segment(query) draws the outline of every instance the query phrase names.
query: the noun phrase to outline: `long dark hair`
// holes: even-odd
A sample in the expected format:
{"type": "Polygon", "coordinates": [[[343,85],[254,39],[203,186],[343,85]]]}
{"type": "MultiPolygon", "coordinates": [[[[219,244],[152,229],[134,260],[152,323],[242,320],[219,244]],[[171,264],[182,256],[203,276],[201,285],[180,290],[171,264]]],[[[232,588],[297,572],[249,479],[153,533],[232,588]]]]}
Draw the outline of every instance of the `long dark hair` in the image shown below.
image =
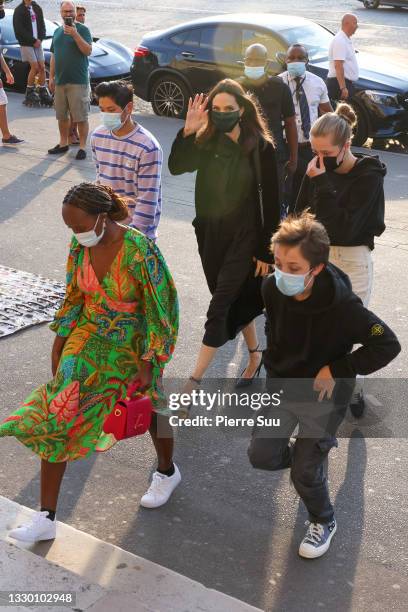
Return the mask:
{"type": "Polygon", "coordinates": [[[216,129],[211,119],[211,113],[214,99],[218,94],[225,93],[234,97],[239,107],[244,109],[240,122],[242,136],[239,142],[246,153],[251,152],[260,141],[273,142],[272,137],[268,129],[266,120],[263,116],[256,100],[251,94],[247,93],[239,83],[231,79],[224,79],[217,84],[209,93],[207,105],[208,113],[208,124],[203,130],[198,132],[196,138],[197,144],[204,144],[211,140],[216,134],[216,129]]]}

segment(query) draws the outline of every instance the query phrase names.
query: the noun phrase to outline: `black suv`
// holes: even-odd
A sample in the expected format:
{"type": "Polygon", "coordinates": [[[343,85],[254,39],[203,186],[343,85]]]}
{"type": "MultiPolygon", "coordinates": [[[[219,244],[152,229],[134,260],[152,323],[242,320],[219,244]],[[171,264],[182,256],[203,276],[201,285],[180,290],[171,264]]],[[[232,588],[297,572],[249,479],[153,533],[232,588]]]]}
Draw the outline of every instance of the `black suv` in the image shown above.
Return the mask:
{"type": "MultiPolygon", "coordinates": [[[[151,102],[154,112],[160,116],[185,117],[189,96],[198,92],[206,92],[220,80],[226,77],[237,78],[243,74],[243,52],[251,44],[257,42],[264,44],[269,52],[269,72],[276,75],[285,69],[279,59],[291,43],[301,42],[307,47],[310,59],[309,70],[325,79],[328,71],[328,49],[334,33],[307,19],[293,16],[258,13],[259,14],[226,15],[206,18],[183,24],[163,31],[146,34],[135,51],[131,72],[135,93],[144,100],[151,102]]],[[[379,58],[359,53],[360,78],[356,85],[356,93],[353,103],[358,115],[358,128],[354,140],[355,144],[363,144],[368,137],[408,139],[408,76],[399,69],[386,64],[383,68],[379,68],[379,58]]]]}

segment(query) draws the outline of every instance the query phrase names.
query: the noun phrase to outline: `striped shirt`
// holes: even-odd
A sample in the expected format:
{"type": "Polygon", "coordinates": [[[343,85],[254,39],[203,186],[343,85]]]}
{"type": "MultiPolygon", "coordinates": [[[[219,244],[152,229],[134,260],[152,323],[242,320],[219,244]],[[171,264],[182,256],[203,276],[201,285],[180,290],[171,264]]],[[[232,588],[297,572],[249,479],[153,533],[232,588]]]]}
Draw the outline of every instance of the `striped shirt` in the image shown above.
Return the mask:
{"type": "Polygon", "coordinates": [[[111,187],[116,193],[127,199],[131,217],[130,225],[138,229],[154,241],[157,237],[157,229],[160,219],[162,206],[161,183],[161,172],[163,160],[163,153],[160,145],[154,136],[140,125],[136,125],[134,130],[125,136],[119,137],[103,126],[98,127],[91,135],[91,145],[93,157],[96,164],[97,180],[100,184],[111,187]]]}

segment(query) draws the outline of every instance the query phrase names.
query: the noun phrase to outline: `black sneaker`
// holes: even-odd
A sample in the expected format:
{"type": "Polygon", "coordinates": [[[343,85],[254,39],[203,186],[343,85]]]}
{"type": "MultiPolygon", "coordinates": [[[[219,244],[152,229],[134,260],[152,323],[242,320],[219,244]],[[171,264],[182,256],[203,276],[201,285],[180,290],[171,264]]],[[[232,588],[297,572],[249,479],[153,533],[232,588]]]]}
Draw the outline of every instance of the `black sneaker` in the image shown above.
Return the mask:
{"type": "Polygon", "coordinates": [[[48,150],[48,154],[54,155],[57,154],[62,154],[68,152],[69,148],[69,146],[68,145],[64,146],[60,146],[59,144],[54,147],[48,150]]]}
{"type": "Polygon", "coordinates": [[[325,524],[319,523],[311,523],[307,521],[309,525],[306,535],[302,541],[299,548],[299,555],[304,558],[316,558],[322,556],[329,549],[331,540],[337,529],[337,525],[335,519],[330,523],[325,524]]]}
{"type": "Polygon", "coordinates": [[[2,143],[5,145],[16,145],[24,142],[24,140],[22,139],[17,138],[15,135],[11,135],[8,139],[2,138],[2,143]]]}
{"type": "Polygon", "coordinates": [[[85,150],[81,149],[79,149],[75,157],[76,160],[85,160],[87,155],[85,150]]]}

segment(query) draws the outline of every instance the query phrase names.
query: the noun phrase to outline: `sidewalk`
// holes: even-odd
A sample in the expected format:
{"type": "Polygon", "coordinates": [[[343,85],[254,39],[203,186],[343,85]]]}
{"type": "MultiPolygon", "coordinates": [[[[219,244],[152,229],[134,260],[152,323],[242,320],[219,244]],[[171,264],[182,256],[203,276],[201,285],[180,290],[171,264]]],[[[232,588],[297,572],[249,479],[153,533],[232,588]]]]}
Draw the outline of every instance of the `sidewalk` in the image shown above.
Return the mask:
{"type": "MultiPolygon", "coordinates": [[[[26,544],[7,537],[9,529],[27,520],[33,511],[0,495],[0,591],[75,592],[76,600],[73,606],[52,606],[53,612],[66,609],[94,612],[194,612],[259,612],[258,608],[253,607],[156,564],[121,549],[58,521],[57,540],[33,544],[26,544]]],[[[8,601],[6,596],[0,594],[0,608],[8,601]]],[[[11,610],[23,610],[28,608],[5,606],[11,610]]],[[[44,610],[44,607],[30,607],[30,610],[44,610]]]]}
{"type": "MultiPolygon", "coordinates": [[[[59,589],[73,583],[79,592],[74,611],[87,610],[169,610],[178,612],[248,610],[241,600],[268,612],[315,612],[320,609],[335,612],[406,612],[408,597],[406,439],[365,438],[357,421],[350,439],[341,439],[330,460],[330,487],[340,528],[326,556],[310,563],[298,556],[298,546],[305,532],[305,508],[296,501],[288,483],[288,474],[254,471],[247,462],[247,439],[233,436],[209,435],[204,429],[178,432],[175,458],[182,471],[183,483],[165,506],[152,512],[139,506],[157,460],[148,436],[117,445],[111,452],[76,463],[64,478],[58,516],[63,522],[58,540],[23,550],[0,534],[0,590],[32,587],[59,589]],[[64,531],[80,535],[84,542],[69,544],[64,531]],[[112,596],[125,597],[123,606],[105,599],[112,596]]],[[[79,182],[96,178],[91,155],[83,162],[74,160],[75,149],[56,159],[45,152],[56,144],[57,132],[53,110],[24,108],[21,95],[9,94],[12,131],[27,140],[20,148],[0,147],[0,264],[63,281],[65,277],[66,254],[71,234],[61,221],[61,203],[68,189],[79,182]]],[[[163,169],[163,211],[159,243],[175,279],[181,303],[180,335],[173,360],[165,370],[168,377],[182,378],[190,373],[192,358],[200,346],[209,298],[191,222],[194,215],[194,175],[170,177],[166,163],[163,169]]],[[[408,170],[405,155],[384,152],[381,157],[387,165],[386,196],[387,230],[374,251],[376,278],[371,308],[392,326],[404,346],[408,343],[407,313],[408,289],[398,272],[408,267],[408,257],[403,234],[408,231],[408,170]]],[[[49,353],[53,336],[46,326],[36,326],[0,341],[0,419],[7,417],[29,391],[50,378],[49,353]]],[[[33,509],[38,503],[39,477],[38,458],[14,440],[5,438],[0,443],[0,493],[33,509]]],[[[248,356],[241,340],[222,347],[209,375],[233,377],[244,368],[248,356]]],[[[166,158],[181,121],[137,113],[136,119],[160,138],[166,158]]],[[[400,378],[408,368],[405,351],[386,369],[387,377],[400,378]]],[[[16,525],[21,507],[5,500],[3,527],[16,525]]],[[[403,398],[396,394],[391,399],[405,417],[400,430],[408,424],[403,398]]],[[[100,121],[96,107],[92,109],[91,128],[100,121]]],[[[369,417],[381,424],[381,415],[369,417]]]]}

